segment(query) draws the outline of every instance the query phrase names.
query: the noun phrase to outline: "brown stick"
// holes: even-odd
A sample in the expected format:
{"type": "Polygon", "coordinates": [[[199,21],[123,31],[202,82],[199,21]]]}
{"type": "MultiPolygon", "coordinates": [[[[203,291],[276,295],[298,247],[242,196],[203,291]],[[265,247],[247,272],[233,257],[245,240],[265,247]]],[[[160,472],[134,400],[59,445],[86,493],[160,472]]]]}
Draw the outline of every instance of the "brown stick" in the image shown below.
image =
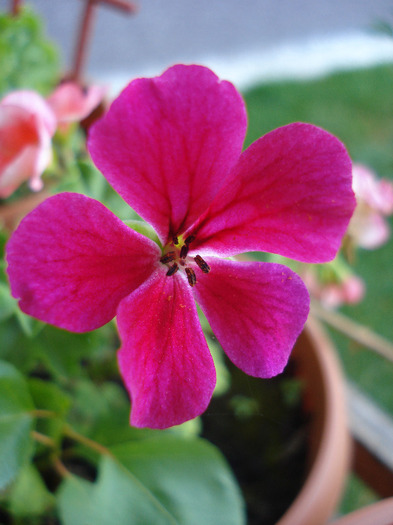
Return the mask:
{"type": "Polygon", "coordinates": [[[328,310],[324,308],[316,301],[312,301],[311,308],[311,313],[315,316],[360,344],[374,351],[383,357],[393,362],[393,345],[391,342],[377,334],[367,327],[360,324],[335,311],[328,310]]]}
{"type": "Polygon", "coordinates": [[[12,14],[13,16],[17,16],[19,13],[21,8],[22,0],[12,0],[12,6],[11,11],[12,9],[12,14]]]}
{"type": "Polygon", "coordinates": [[[73,71],[70,75],[72,79],[76,81],[80,80],[81,75],[84,65],[87,53],[88,44],[90,40],[92,31],[93,21],[98,4],[105,3],[112,7],[122,10],[129,14],[134,13],[137,11],[136,5],[125,0],[87,0],[85,10],[83,14],[77,44],[75,50],[73,71]]]}

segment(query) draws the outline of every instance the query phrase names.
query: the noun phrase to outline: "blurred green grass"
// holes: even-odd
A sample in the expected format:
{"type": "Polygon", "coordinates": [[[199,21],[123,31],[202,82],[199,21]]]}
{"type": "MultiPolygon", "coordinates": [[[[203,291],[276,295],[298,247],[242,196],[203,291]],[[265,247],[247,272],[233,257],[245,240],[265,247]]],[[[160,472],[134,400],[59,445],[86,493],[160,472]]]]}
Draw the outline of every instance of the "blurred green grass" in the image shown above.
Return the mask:
{"type": "MultiPolygon", "coordinates": [[[[249,118],[249,128],[246,143],[249,144],[265,133],[277,127],[296,121],[308,122],[324,128],[337,136],[346,146],[354,162],[361,162],[373,168],[379,176],[393,180],[393,66],[389,65],[369,69],[338,73],[314,80],[272,83],[261,85],[245,93],[245,97],[249,118]]],[[[365,325],[393,342],[393,324],[392,320],[393,304],[393,238],[389,243],[374,251],[358,250],[353,270],[365,280],[367,289],[365,299],[359,305],[342,307],[342,312],[356,321],[365,325]]],[[[331,334],[337,346],[346,374],[387,411],[393,415],[393,364],[332,330],[331,334]]],[[[393,222],[391,217],[389,222],[393,228],[393,222]]]]}

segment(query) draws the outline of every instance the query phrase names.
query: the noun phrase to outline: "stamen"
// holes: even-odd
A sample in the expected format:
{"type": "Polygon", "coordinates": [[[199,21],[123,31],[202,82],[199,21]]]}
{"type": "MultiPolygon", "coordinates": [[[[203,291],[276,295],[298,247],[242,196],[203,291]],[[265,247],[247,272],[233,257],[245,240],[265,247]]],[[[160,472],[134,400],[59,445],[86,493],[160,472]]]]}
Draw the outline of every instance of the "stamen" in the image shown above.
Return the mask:
{"type": "Polygon", "coordinates": [[[173,234],[172,241],[174,245],[178,245],[179,243],[178,238],[175,234],[174,236],[173,234]]]}
{"type": "Polygon", "coordinates": [[[171,276],[175,274],[178,271],[179,267],[177,264],[178,263],[174,263],[169,269],[166,274],[166,276],[171,276]]]}
{"type": "Polygon", "coordinates": [[[189,247],[185,244],[184,244],[181,249],[180,253],[180,257],[181,259],[185,259],[188,253],[189,249],[189,247]]]}
{"type": "Polygon", "coordinates": [[[196,237],[193,235],[188,236],[185,240],[186,241],[184,241],[187,246],[192,242],[194,241],[196,237]]]}
{"type": "Polygon", "coordinates": [[[160,262],[164,264],[168,263],[174,260],[176,256],[175,252],[173,251],[167,253],[160,258],[160,262]]]}
{"type": "Polygon", "coordinates": [[[196,276],[194,270],[190,268],[185,268],[185,273],[186,271],[188,281],[190,285],[191,286],[193,287],[196,283],[196,276]]]}
{"type": "Polygon", "coordinates": [[[197,264],[202,271],[202,272],[207,274],[208,273],[210,272],[210,267],[204,260],[200,255],[198,255],[194,257],[194,259],[197,264]]]}

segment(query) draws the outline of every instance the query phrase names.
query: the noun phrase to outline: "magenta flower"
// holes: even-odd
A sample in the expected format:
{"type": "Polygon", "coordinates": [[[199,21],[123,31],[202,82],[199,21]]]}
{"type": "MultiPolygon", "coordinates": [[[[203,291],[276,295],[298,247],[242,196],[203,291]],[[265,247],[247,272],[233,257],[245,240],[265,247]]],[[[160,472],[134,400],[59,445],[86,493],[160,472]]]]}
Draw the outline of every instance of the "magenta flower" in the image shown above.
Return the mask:
{"type": "Polygon", "coordinates": [[[91,331],[116,317],[122,344],[118,355],[120,370],[132,400],[131,424],[140,427],[162,428],[179,424],[204,412],[215,387],[215,368],[199,322],[195,301],[199,304],[228,357],[247,374],[266,378],[281,373],[308,314],[309,296],[301,279],[284,265],[256,262],[240,262],[226,258],[250,250],[270,251],[307,262],[322,262],[334,258],[354,207],[351,185],[351,162],[342,144],[329,133],[308,124],[292,124],[267,134],[241,153],[246,130],[246,115],[243,100],[230,83],[221,81],[209,70],[199,66],[178,65],[156,78],[134,80],[114,102],[106,116],[93,126],[87,145],[94,161],[121,197],[155,228],[163,247],[128,227],[100,203],[83,195],[64,193],[48,199],[25,218],[7,245],[8,272],[14,297],[19,298],[21,310],[44,321],[75,332],[91,331]]]}

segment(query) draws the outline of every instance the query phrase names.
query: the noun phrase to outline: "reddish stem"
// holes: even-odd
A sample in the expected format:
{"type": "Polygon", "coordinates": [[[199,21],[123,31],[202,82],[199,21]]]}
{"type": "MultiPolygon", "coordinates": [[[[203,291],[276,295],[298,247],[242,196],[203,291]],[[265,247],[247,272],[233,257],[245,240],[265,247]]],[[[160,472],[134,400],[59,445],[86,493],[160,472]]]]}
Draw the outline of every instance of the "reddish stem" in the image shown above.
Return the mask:
{"type": "Polygon", "coordinates": [[[136,12],[137,8],[136,4],[131,3],[127,0],[87,0],[86,7],[83,15],[79,33],[79,37],[76,48],[74,62],[74,67],[70,77],[76,81],[80,80],[81,72],[82,72],[87,52],[88,45],[91,35],[93,19],[97,5],[103,3],[131,14],[136,12]]]}
{"type": "Polygon", "coordinates": [[[12,15],[17,16],[19,13],[21,8],[22,0],[12,0],[12,15]]]}

